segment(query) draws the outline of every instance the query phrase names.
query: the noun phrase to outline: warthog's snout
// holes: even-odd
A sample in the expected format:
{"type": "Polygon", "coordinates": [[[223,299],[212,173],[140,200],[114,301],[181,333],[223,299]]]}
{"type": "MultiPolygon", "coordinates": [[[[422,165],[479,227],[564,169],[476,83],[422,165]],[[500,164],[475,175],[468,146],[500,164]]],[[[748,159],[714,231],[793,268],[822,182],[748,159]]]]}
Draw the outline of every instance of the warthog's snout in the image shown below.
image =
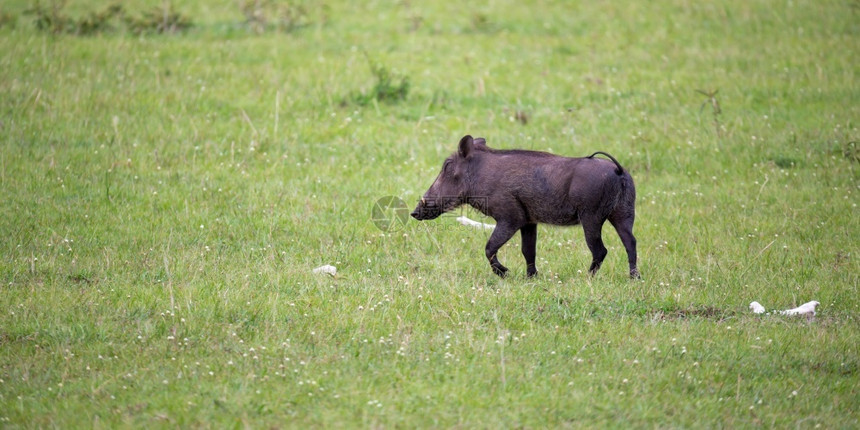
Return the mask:
{"type": "Polygon", "coordinates": [[[410,215],[417,220],[431,220],[440,216],[443,212],[441,208],[434,199],[428,200],[423,196],[415,209],[410,215]]]}
{"type": "Polygon", "coordinates": [[[419,204],[418,205],[415,209],[410,215],[417,220],[422,220],[420,211],[421,207],[425,204],[426,201],[424,197],[422,197],[419,204]]]}

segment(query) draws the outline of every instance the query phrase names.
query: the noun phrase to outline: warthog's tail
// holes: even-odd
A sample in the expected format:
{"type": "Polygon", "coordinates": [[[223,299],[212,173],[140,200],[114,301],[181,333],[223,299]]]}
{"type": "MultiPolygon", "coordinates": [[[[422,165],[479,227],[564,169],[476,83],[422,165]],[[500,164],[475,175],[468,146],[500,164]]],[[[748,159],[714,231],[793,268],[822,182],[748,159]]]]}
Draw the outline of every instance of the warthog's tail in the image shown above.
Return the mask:
{"type": "Polygon", "coordinates": [[[598,151],[587,157],[585,157],[590,159],[592,158],[596,155],[601,154],[607,157],[612,161],[614,162],[617,167],[616,171],[615,172],[619,175],[623,174],[624,170],[622,166],[620,164],[614,157],[609,154],[605,152],[599,151],[598,151]]]}

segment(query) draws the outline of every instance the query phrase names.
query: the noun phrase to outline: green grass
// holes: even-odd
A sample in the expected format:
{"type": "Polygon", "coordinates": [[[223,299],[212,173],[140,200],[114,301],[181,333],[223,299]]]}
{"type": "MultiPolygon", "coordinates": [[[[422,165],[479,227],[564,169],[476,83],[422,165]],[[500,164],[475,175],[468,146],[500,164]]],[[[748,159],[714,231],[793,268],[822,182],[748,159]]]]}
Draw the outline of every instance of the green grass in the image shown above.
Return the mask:
{"type": "MultiPolygon", "coordinates": [[[[236,2],[184,2],[174,7],[193,22],[185,33],[139,36],[119,27],[90,37],[37,31],[22,0],[4,5],[0,41],[0,414],[2,427],[337,427],[612,427],[847,428],[860,426],[860,299],[860,222],[859,105],[860,14],[854,1],[725,1],[713,2],[668,1],[627,4],[608,2],[391,2],[307,4],[301,25],[286,31],[252,29],[236,2]],[[488,233],[459,226],[451,216],[382,233],[370,219],[376,199],[396,195],[411,205],[423,193],[462,134],[482,135],[493,147],[538,149],[576,157],[606,150],[632,171],[638,189],[636,233],[643,281],[628,281],[624,249],[610,226],[603,231],[610,254],[596,278],[585,275],[590,259],[580,228],[539,227],[537,279],[527,279],[517,237],[502,250],[501,260],[512,270],[507,280],[494,277],[482,253],[488,233]],[[816,320],[752,315],[746,306],[755,299],[769,308],[788,308],[813,299],[821,302],[816,320]],[[374,64],[409,83],[404,101],[374,101],[374,64]],[[338,266],[336,278],[310,272],[323,263],[338,266]],[[716,115],[707,95],[714,94],[721,109],[716,115]]],[[[105,7],[99,2],[70,2],[65,13],[78,18],[105,7]]],[[[146,11],[162,3],[127,2],[128,11],[146,11]]]]}

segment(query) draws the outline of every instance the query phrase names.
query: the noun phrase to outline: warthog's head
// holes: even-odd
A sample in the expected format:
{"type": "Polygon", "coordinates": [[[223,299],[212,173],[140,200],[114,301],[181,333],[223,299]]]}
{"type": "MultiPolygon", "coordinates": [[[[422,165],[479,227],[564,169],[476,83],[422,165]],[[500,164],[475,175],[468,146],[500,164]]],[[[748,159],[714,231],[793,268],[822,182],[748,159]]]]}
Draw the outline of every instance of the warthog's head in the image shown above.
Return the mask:
{"type": "Polygon", "coordinates": [[[468,135],[461,139],[458,150],[444,161],[441,171],[434,182],[420,200],[415,210],[411,213],[412,217],[418,220],[428,220],[437,218],[442,214],[452,210],[465,203],[469,195],[470,165],[475,145],[485,145],[485,140],[481,138],[475,139],[468,135]]]}

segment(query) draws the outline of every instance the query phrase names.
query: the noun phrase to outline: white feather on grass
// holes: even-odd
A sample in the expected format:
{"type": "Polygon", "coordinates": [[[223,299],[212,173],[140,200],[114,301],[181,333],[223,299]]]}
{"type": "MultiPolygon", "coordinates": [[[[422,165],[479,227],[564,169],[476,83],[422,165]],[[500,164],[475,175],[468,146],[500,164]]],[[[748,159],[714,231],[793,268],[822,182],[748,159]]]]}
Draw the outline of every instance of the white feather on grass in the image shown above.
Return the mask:
{"type": "MultiPolygon", "coordinates": [[[[790,316],[799,315],[804,315],[809,318],[816,315],[815,309],[820,303],[817,301],[810,301],[798,307],[791,309],[779,311],[774,311],[775,314],[790,316]]],[[[749,309],[756,314],[762,314],[766,312],[766,309],[757,301],[750,302],[749,309]]]]}
{"type": "Polygon", "coordinates": [[[756,301],[754,301],[750,303],[749,308],[756,314],[761,314],[766,312],[766,310],[761,304],[756,301]]]}
{"type": "Polygon", "coordinates": [[[818,301],[810,301],[796,308],[791,309],[778,312],[782,315],[798,315],[815,316],[816,312],[815,311],[816,306],[820,304],[818,301]]]}
{"type": "Polygon", "coordinates": [[[478,228],[487,229],[491,230],[495,228],[495,224],[487,224],[469,219],[465,216],[461,216],[456,219],[463,225],[478,228]]]}
{"type": "Polygon", "coordinates": [[[324,265],[313,269],[312,272],[315,274],[321,274],[319,273],[328,274],[334,277],[337,273],[337,270],[335,266],[329,265],[324,265]]]}

